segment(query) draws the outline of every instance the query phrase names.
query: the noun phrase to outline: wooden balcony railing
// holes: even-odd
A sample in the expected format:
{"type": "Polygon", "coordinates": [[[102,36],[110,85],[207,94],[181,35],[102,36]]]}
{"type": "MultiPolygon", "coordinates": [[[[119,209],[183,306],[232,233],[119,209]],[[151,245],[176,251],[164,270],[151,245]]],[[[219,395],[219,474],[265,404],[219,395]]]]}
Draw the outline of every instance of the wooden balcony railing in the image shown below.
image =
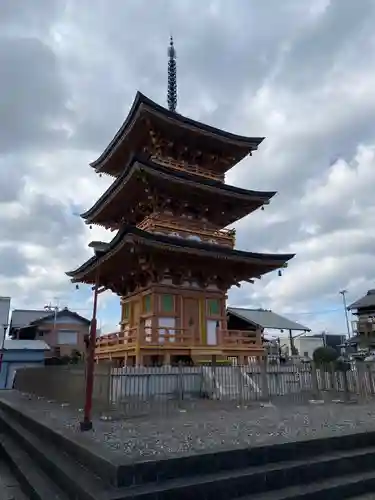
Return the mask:
{"type": "Polygon", "coordinates": [[[374,335],[375,333],[375,318],[370,317],[372,318],[366,318],[358,320],[352,321],[352,329],[354,333],[359,335],[361,334],[370,335],[374,335]]]}
{"type": "Polygon", "coordinates": [[[102,336],[96,339],[96,352],[106,352],[115,351],[119,350],[119,346],[125,346],[127,347],[136,346],[138,337],[138,328],[134,327],[125,332],[125,331],[108,334],[102,336]]]}
{"type": "Polygon", "coordinates": [[[253,332],[237,330],[221,330],[220,335],[221,345],[228,347],[253,347],[257,346],[261,347],[262,345],[261,335],[260,332],[253,332]]]}
{"type": "Polygon", "coordinates": [[[224,176],[221,174],[217,174],[211,171],[202,168],[196,165],[193,165],[186,162],[177,162],[174,160],[167,158],[162,158],[155,156],[151,157],[151,159],[154,162],[159,164],[170,168],[176,170],[193,174],[199,176],[205,177],[214,180],[224,182],[224,176]]]}
{"type": "Polygon", "coordinates": [[[192,335],[183,329],[160,327],[153,330],[153,332],[146,327],[142,329],[135,327],[128,330],[109,334],[99,337],[96,342],[96,349],[101,352],[103,350],[107,351],[118,350],[118,346],[132,347],[136,345],[143,346],[156,346],[169,345],[167,344],[190,346],[192,342],[192,335]]]}
{"type": "Polygon", "coordinates": [[[96,342],[96,354],[116,352],[133,348],[137,346],[146,348],[156,346],[162,348],[174,347],[178,346],[190,348],[197,347],[241,348],[250,348],[262,347],[261,335],[260,332],[255,332],[231,330],[217,330],[216,335],[216,341],[204,343],[198,342],[194,339],[194,333],[184,329],[161,327],[151,330],[152,329],[135,327],[125,331],[109,334],[98,338],[96,342]]]}
{"type": "Polygon", "coordinates": [[[150,346],[162,346],[173,345],[184,346],[188,347],[192,345],[193,339],[192,334],[185,329],[178,328],[158,327],[152,331],[146,327],[143,332],[140,332],[140,345],[145,347],[150,346]]]}
{"type": "Polygon", "coordinates": [[[186,236],[193,234],[199,236],[201,239],[206,241],[211,239],[216,241],[219,244],[227,245],[234,249],[235,243],[235,229],[222,229],[218,230],[212,229],[202,228],[202,225],[191,223],[188,219],[185,225],[183,220],[179,221],[174,221],[153,215],[150,215],[143,220],[138,226],[139,229],[150,231],[156,230],[165,231],[172,231],[186,234],[186,236]]]}

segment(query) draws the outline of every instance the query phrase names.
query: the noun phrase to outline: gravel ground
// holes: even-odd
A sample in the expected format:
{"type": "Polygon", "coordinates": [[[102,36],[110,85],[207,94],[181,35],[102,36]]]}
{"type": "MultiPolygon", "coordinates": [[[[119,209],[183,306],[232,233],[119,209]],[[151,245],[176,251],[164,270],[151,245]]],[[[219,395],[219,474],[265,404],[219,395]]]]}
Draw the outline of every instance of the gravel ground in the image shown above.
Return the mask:
{"type": "Polygon", "coordinates": [[[0,500],[27,500],[27,497],[23,493],[20,488],[19,484],[11,473],[8,468],[4,462],[0,461],[0,500]]]}
{"type": "MultiPolygon", "coordinates": [[[[332,403],[321,405],[314,404],[295,406],[256,406],[248,408],[235,408],[223,410],[177,412],[164,418],[140,418],[129,420],[104,421],[99,418],[94,419],[94,431],[85,433],[85,438],[111,450],[115,457],[122,456],[124,460],[137,461],[183,456],[234,448],[301,440],[375,430],[375,404],[337,404],[332,403]]],[[[0,394],[0,398],[10,400],[24,407],[26,411],[53,428],[75,433],[80,433],[78,424],[82,414],[65,406],[22,395],[14,391],[5,391],[0,394]]]]}

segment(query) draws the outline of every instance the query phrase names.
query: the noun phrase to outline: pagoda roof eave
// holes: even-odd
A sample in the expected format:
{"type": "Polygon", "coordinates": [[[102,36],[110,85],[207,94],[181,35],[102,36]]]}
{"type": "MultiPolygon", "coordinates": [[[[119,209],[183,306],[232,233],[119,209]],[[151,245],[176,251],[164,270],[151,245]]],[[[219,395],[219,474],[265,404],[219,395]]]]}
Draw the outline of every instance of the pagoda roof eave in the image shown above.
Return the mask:
{"type": "Polygon", "coordinates": [[[231,249],[227,247],[208,243],[158,234],[151,233],[139,229],[133,226],[128,226],[121,229],[109,244],[101,243],[101,250],[96,252],[96,254],[75,270],[65,273],[75,282],[80,281],[85,274],[93,270],[119,251],[129,240],[137,245],[142,244],[152,247],[167,248],[185,253],[198,253],[202,256],[217,258],[223,258],[227,260],[257,264],[268,264],[275,269],[282,267],[296,255],[294,254],[268,254],[249,252],[231,249]]]}
{"type": "Polygon", "coordinates": [[[275,191],[260,191],[250,190],[230,185],[224,183],[185,172],[170,169],[148,159],[144,159],[134,156],[128,164],[124,171],[108,188],[91,208],[81,214],[81,217],[89,222],[100,212],[101,208],[112,195],[132,176],[135,171],[145,169],[150,174],[155,175],[162,174],[167,180],[184,183],[189,182],[194,188],[202,190],[213,189],[217,189],[221,194],[234,196],[246,200],[262,201],[263,203],[267,203],[278,193],[275,191]]]}
{"type": "Polygon", "coordinates": [[[234,134],[200,122],[171,111],[150,99],[138,91],[132,105],[127,117],[114,137],[109,144],[98,158],[89,164],[90,166],[99,172],[107,159],[119,145],[132,127],[137,119],[139,113],[142,109],[146,109],[151,113],[156,114],[175,125],[187,128],[194,129],[198,132],[215,137],[221,141],[235,146],[249,149],[249,151],[256,149],[264,139],[264,137],[248,137],[234,134]]]}

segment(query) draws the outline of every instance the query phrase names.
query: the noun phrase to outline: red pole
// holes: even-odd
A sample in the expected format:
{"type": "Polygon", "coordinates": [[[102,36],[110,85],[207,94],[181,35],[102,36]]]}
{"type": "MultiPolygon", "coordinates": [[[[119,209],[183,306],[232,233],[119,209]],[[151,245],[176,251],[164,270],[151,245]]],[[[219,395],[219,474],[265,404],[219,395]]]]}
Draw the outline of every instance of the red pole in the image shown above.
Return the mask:
{"type": "Polygon", "coordinates": [[[84,417],[82,422],[80,422],[80,427],[81,431],[87,431],[93,429],[92,420],[92,410],[93,388],[94,383],[95,353],[97,330],[97,317],[98,284],[98,280],[94,287],[93,306],[92,319],[90,325],[89,345],[87,353],[86,374],[85,394],[84,417]]]}

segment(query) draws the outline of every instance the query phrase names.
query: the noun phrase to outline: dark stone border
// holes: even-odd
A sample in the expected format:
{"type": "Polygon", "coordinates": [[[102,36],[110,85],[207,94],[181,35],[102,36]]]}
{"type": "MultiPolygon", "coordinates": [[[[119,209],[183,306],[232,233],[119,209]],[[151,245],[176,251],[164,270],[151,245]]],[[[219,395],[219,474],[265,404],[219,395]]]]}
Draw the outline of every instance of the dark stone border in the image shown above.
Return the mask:
{"type": "Polygon", "coordinates": [[[121,486],[155,482],[161,482],[174,478],[216,473],[220,471],[230,471],[251,466],[282,462],[290,460],[301,460],[322,455],[328,452],[348,450],[375,446],[375,431],[339,435],[334,437],[316,438],[305,441],[299,441],[257,446],[240,449],[229,449],[220,451],[173,458],[133,463],[126,456],[118,457],[104,447],[87,439],[84,435],[76,435],[68,430],[64,431],[54,430],[45,422],[37,420],[27,412],[27,409],[0,397],[0,408],[17,420],[26,428],[64,450],[74,459],[84,465],[107,483],[117,486],[121,486]]]}
{"type": "Polygon", "coordinates": [[[16,419],[21,425],[38,435],[41,439],[45,439],[67,452],[75,460],[88,468],[108,483],[116,485],[117,483],[118,466],[111,453],[103,447],[87,440],[84,435],[74,435],[68,431],[64,432],[50,428],[47,424],[37,420],[27,413],[24,408],[20,408],[15,404],[0,398],[0,408],[9,415],[16,419]]]}

